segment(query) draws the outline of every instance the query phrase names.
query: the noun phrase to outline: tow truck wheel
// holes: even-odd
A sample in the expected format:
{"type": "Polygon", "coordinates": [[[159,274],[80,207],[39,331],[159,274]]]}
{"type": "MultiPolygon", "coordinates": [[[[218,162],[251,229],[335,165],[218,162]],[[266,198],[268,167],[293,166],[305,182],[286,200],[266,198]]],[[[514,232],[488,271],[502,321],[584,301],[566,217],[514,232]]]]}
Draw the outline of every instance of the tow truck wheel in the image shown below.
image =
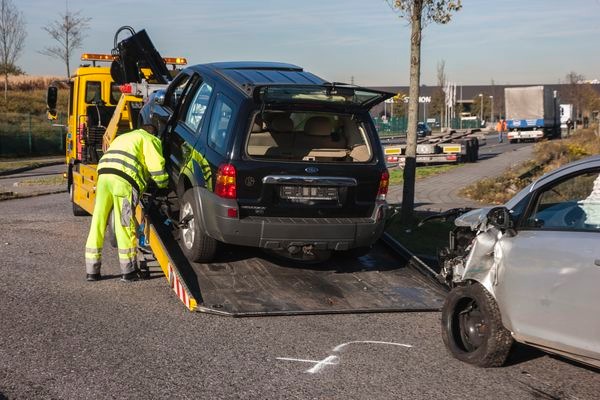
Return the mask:
{"type": "Polygon", "coordinates": [[[185,191],[180,208],[180,221],[187,220],[187,226],[181,228],[181,247],[184,253],[189,260],[195,262],[208,262],[212,261],[216,253],[217,241],[205,234],[202,228],[199,216],[200,214],[196,204],[194,192],[192,189],[185,191]]]}
{"type": "Polygon", "coordinates": [[[500,313],[497,303],[488,291],[477,282],[469,285],[456,287],[447,295],[442,311],[442,337],[445,344],[452,355],[461,361],[482,367],[495,367],[503,365],[509,353],[513,340],[509,331],[503,327],[500,313]]]}
{"type": "Polygon", "coordinates": [[[73,185],[69,183],[68,188],[69,195],[72,205],[72,212],[74,216],[88,216],[89,214],[87,211],[75,203],[73,197],[73,185]]]}

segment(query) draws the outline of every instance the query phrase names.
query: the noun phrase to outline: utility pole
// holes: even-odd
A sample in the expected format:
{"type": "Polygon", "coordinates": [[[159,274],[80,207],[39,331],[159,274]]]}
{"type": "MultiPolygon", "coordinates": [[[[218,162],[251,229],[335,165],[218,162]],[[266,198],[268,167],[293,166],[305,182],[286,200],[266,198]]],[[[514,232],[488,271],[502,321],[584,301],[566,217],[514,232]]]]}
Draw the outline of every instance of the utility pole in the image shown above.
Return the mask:
{"type": "Polygon", "coordinates": [[[480,109],[480,125],[482,125],[483,121],[483,94],[481,93],[480,92],[478,96],[479,96],[481,100],[480,109]]]}
{"type": "Polygon", "coordinates": [[[491,101],[491,114],[490,118],[492,123],[493,124],[495,120],[494,117],[494,99],[493,95],[490,95],[489,97],[491,101]]]}

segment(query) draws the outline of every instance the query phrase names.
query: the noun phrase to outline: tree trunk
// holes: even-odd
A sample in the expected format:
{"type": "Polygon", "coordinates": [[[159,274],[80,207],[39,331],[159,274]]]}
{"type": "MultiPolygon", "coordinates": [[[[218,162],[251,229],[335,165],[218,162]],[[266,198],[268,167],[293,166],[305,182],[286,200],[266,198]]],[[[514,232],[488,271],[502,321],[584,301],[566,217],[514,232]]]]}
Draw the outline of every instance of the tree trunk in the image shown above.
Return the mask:
{"type": "Polygon", "coordinates": [[[8,82],[8,73],[5,73],[4,76],[4,96],[5,102],[7,102],[7,98],[8,82]]]}
{"type": "Polygon", "coordinates": [[[401,213],[401,219],[402,223],[409,223],[412,221],[414,212],[416,164],[417,131],[418,113],[418,104],[420,80],[420,75],[422,19],[423,0],[415,0],[413,6],[411,20],[411,43],[410,66],[410,78],[409,99],[408,120],[407,143],[403,176],[404,180],[401,213]]]}

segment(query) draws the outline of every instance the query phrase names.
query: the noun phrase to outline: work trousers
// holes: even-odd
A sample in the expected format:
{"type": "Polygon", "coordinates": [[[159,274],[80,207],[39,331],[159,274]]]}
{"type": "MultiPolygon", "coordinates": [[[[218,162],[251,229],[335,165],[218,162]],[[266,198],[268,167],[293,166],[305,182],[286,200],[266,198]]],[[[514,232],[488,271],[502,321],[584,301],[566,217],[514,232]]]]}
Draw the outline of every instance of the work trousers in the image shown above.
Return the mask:
{"type": "Polygon", "coordinates": [[[122,275],[132,272],[136,269],[137,259],[136,221],[133,214],[137,203],[137,192],[127,181],[118,176],[110,174],[102,174],[98,176],[95,204],[89,234],[87,239],[85,252],[86,268],[86,274],[99,274],[101,267],[101,255],[108,218],[112,209],[114,216],[114,229],[117,241],[120,266],[122,275]]]}

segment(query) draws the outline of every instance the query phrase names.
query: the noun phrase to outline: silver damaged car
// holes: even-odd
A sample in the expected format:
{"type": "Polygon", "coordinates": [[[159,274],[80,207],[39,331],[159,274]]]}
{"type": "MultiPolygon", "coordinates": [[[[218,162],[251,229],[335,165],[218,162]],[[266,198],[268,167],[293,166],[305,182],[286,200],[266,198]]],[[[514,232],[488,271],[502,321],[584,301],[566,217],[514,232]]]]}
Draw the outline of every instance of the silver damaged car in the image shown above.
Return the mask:
{"type": "Polygon", "coordinates": [[[455,219],[455,230],[451,232],[449,247],[440,253],[442,269],[440,275],[452,288],[444,304],[442,314],[442,334],[445,345],[454,357],[465,362],[484,367],[492,367],[504,364],[514,340],[600,368],[600,205],[600,156],[595,156],[562,167],[545,175],[525,188],[503,206],[473,210],[455,219]]]}

